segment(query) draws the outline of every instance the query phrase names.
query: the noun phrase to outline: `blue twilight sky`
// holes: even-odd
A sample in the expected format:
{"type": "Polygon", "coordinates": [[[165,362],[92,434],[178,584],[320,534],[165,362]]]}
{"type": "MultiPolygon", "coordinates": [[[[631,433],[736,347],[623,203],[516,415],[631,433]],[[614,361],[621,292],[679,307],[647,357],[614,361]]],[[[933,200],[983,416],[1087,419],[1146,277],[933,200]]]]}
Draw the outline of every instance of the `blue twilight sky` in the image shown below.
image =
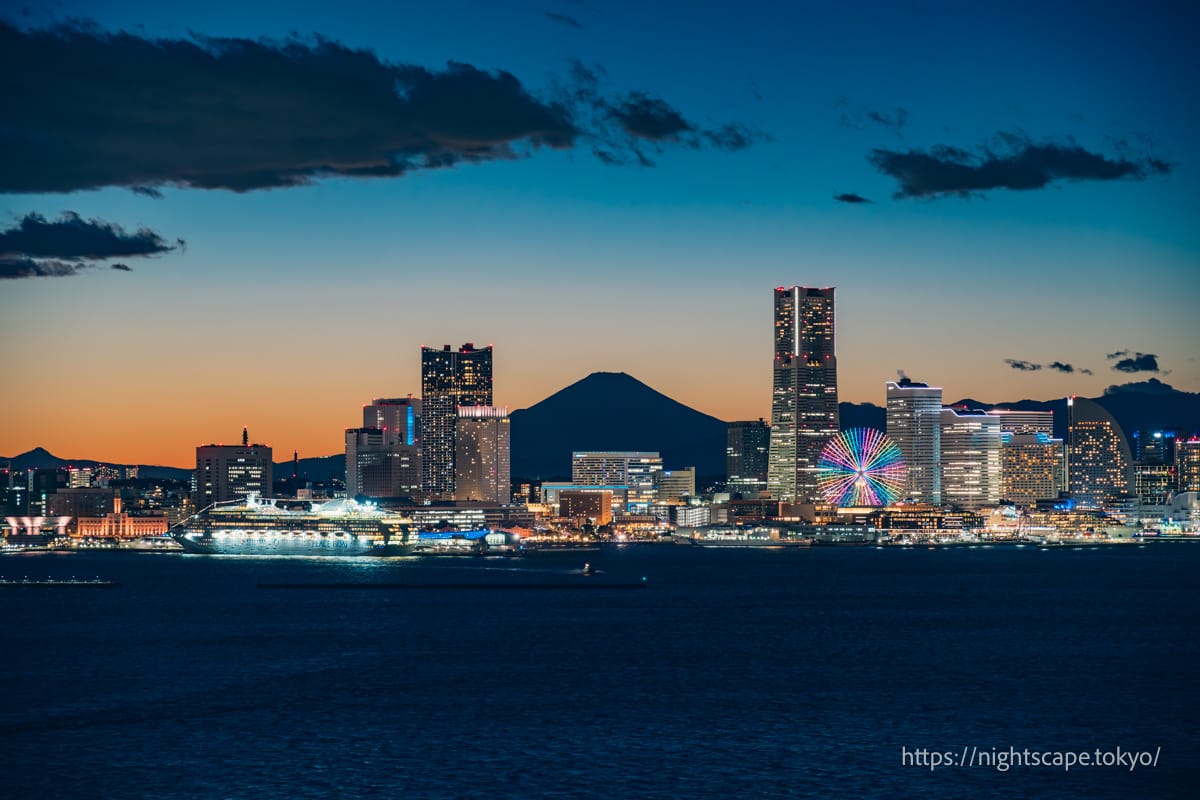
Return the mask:
{"type": "MultiPolygon", "coordinates": [[[[595,370],[625,371],[691,406],[729,420],[769,413],[772,286],[836,286],[841,400],[883,403],[883,384],[898,372],[944,387],[948,400],[969,396],[990,401],[1100,394],[1107,385],[1155,377],[1187,391],[1200,391],[1200,261],[1198,116],[1200,7],[1192,3],[667,3],[565,2],[529,3],[272,3],[52,2],[2,15],[23,32],[78,18],[146,39],[324,37],[390,62],[443,70],[449,60],[512,73],[535,98],[549,103],[579,63],[596,76],[603,96],[658,98],[689,122],[698,142],[640,139],[632,145],[654,165],[606,165],[586,136],[565,149],[515,142],[516,157],[370,179],[334,177],[305,186],[240,192],[162,185],[159,199],[118,186],[51,193],[16,189],[0,195],[4,229],[33,211],[51,220],[66,211],[188,243],[155,259],[120,259],[132,272],[96,267],[73,275],[1,281],[0,305],[10,383],[60,389],[5,393],[0,454],[44,445],[63,455],[187,464],[196,441],[235,437],[245,423],[277,447],[312,455],[339,451],[342,431],[371,397],[419,392],[419,345],[495,344],[497,404],[525,407],[595,370]],[[904,171],[887,172],[871,153],[938,155],[956,147],[969,165],[1050,145],[1130,165],[1124,177],[1054,179],[1041,188],[896,198],[904,171]],[[717,147],[703,136],[734,122],[749,136],[746,148],[717,147]],[[839,202],[834,195],[855,195],[873,202],[839,202]]],[[[12,56],[0,56],[10,87],[38,83],[12,56]]],[[[60,124],[86,131],[91,120],[66,103],[60,124]]]]}

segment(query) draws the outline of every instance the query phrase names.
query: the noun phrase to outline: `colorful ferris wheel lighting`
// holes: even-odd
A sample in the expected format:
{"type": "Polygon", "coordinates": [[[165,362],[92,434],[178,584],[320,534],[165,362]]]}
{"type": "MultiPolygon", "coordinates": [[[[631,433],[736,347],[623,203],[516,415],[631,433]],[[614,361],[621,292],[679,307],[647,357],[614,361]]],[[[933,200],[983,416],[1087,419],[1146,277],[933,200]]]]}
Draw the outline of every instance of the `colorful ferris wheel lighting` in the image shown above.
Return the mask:
{"type": "Polygon", "coordinates": [[[818,463],[817,482],[820,493],[827,502],[842,507],[869,507],[886,506],[900,498],[904,491],[907,471],[905,462],[896,443],[879,430],[867,428],[854,428],[837,434],[823,448],[818,463]]]}

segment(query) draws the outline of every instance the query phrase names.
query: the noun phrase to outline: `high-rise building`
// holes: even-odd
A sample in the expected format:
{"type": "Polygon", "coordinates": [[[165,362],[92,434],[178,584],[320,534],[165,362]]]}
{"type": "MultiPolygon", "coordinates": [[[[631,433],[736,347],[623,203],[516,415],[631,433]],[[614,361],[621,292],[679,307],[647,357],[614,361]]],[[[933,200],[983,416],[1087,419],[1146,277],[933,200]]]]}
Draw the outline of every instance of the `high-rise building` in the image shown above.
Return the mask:
{"type": "Polygon", "coordinates": [[[1057,498],[1066,488],[1066,452],[1063,440],[1055,439],[1044,433],[1014,433],[1002,431],[1001,462],[1001,497],[1021,507],[1036,505],[1037,501],[1057,498]]]}
{"type": "Polygon", "coordinates": [[[1043,434],[1047,436],[1053,436],[1053,411],[997,409],[986,411],[986,413],[999,419],[1002,433],[1023,434],[1043,434]]]}
{"type": "Polygon", "coordinates": [[[421,461],[419,447],[415,444],[405,444],[403,437],[394,437],[388,429],[365,427],[346,429],[345,435],[346,490],[349,497],[390,498],[406,498],[415,499],[421,496],[421,461]]]}
{"type": "Polygon", "coordinates": [[[1068,402],[1069,431],[1068,450],[1068,468],[1069,490],[1077,505],[1084,507],[1100,508],[1109,497],[1128,494],[1132,491],[1132,459],[1129,445],[1121,428],[1113,416],[1099,404],[1085,398],[1069,397],[1068,402]]]}
{"type": "Polygon", "coordinates": [[[455,481],[454,499],[504,504],[511,501],[510,453],[510,425],[507,407],[477,406],[460,406],[457,410],[456,434],[455,481]]]}
{"type": "Polygon", "coordinates": [[[756,421],[738,421],[729,423],[727,430],[726,470],[728,491],[733,495],[754,498],[767,489],[768,457],[770,442],[770,426],[761,418],[756,421]]]}
{"type": "Polygon", "coordinates": [[[627,512],[643,513],[658,499],[655,484],[655,473],[663,470],[663,462],[660,454],[655,452],[610,451],[578,451],[572,453],[572,483],[581,486],[623,486],[627,488],[627,512]]]}
{"type": "Polygon", "coordinates": [[[394,498],[422,498],[422,480],[420,435],[421,401],[410,396],[405,398],[378,398],[363,407],[363,427],[347,429],[345,433],[346,475],[346,489],[349,497],[394,498]]]}
{"type": "Polygon", "coordinates": [[[1178,491],[1183,492],[1193,492],[1200,491],[1200,438],[1194,436],[1186,440],[1177,440],[1175,462],[1178,481],[1178,491]]]}
{"type": "Polygon", "coordinates": [[[778,287],[774,290],[774,341],[773,386],[768,477],[768,490],[774,499],[789,502],[802,501],[818,497],[816,476],[819,457],[824,446],[839,429],[835,343],[834,288],[778,287]]]}
{"type": "Polygon", "coordinates": [[[972,511],[983,506],[997,504],[1001,498],[1001,448],[1002,440],[999,420],[982,411],[970,411],[958,408],[943,408],[940,413],[941,421],[941,501],[972,511]]]}
{"type": "Polygon", "coordinates": [[[936,505],[942,503],[941,466],[941,425],[942,389],[903,378],[897,382],[886,382],[886,433],[898,446],[907,466],[907,475],[904,496],[918,502],[936,505]]]}
{"type": "Polygon", "coordinates": [[[422,395],[421,448],[424,491],[432,500],[451,500],[454,496],[457,411],[458,406],[491,406],[493,401],[492,386],[493,347],[477,348],[470,342],[455,351],[447,344],[441,349],[422,347],[422,395]]]}
{"type": "Polygon", "coordinates": [[[214,503],[236,500],[252,492],[262,496],[268,496],[272,494],[273,474],[272,448],[267,445],[250,443],[247,430],[243,429],[241,445],[210,444],[196,447],[195,492],[195,504],[197,509],[202,509],[214,503]]]}
{"type": "Polygon", "coordinates": [[[363,407],[363,428],[379,429],[383,432],[387,443],[402,446],[420,446],[421,401],[410,395],[404,398],[378,398],[363,407]]]}

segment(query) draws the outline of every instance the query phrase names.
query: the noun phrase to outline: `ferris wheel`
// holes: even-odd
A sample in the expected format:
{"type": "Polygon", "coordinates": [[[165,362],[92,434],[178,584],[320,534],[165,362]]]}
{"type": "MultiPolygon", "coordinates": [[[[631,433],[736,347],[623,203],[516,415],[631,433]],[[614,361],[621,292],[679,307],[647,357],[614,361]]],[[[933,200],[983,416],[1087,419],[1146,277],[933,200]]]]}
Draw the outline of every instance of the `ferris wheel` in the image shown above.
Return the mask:
{"type": "Polygon", "coordinates": [[[820,493],[827,502],[842,507],[871,507],[888,505],[903,495],[908,470],[898,447],[886,434],[872,428],[854,428],[835,435],[822,450],[818,461],[817,482],[820,493]]]}

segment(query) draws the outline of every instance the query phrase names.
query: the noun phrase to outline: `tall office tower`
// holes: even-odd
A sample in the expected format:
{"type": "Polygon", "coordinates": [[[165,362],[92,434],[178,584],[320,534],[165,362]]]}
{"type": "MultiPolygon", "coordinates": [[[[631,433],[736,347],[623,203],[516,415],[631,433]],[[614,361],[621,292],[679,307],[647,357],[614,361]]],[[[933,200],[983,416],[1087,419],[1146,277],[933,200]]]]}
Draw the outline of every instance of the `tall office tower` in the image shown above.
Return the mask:
{"type": "Polygon", "coordinates": [[[457,408],[461,406],[492,406],[492,345],[478,349],[468,342],[456,351],[446,344],[441,350],[422,346],[422,404],[421,441],[423,488],[429,498],[435,500],[451,500],[454,496],[457,408]]]}
{"type": "Polygon", "coordinates": [[[235,500],[253,492],[265,497],[272,494],[273,472],[272,448],[267,445],[250,443],[247,430],[243,429],[241,446],[214,444],[196,447],[195,492],[195,504],[197,509],[202,509],[213,503],[235,500]]]}
{"type": "Polygon", "coordinates": [[[936,505],[942,503],[941,466],[941,425],[942,389],[902,378],[899,382],[886,382],[886,432],[899,448],[907,466],[907,475],[904,496],[918,502],[936,505]]]}
{"type": "Polygon", "coordinates": [[[768,476],[768,490],[774,499],[789,502],[818,498],[816,478],[818,459],[824,446],[839,430],[834,310],[834,288],[787,287],[774,289],[774,342],[773,387],[768,476]]]}
{"type": "Polygon", "coordinates": [[[768,455],[770,443],[770,426],[761,418],[756,421],[738,421],[729,423],[727,431],[726,471],[728,492],[747,498],[757,498],[767,487],[768,455]]]}
{"type": "Polygon", "coordinates": [[[654,473],[663,471],[663,463],[660,453],[654,452],[607,451],[578,451],[572,453],[572,483],[579,486],[627,486],[626,510],[635,513],[645,512],[657,499],[654,473]]]}
{"type": "Polygon", "coordinates": [[[420,446],[421,400],[410,396],[403,398],[378,398],[363,407],[363,428],[377,429],[383,432],[388,443],[399,446],[420,446]]]}
{"type": "Polygon", "coordinates": [[[457,409],[456,432],[455,483],[454,499],[504,504],[511,502],[510,449],[510,425],[507,407],[477,406],[461,406],[457,409]]]}
{"type": "Polygon", "coordinates": [[[1002,433],[1023,434],[1043,434],[1047,436],[1053,436],[1053,411],[1035,411],[1000,409],[994,409],[986,412],[999,419],[1002,433]]]}
{"type": "Polygon", "coordinates": [[[394,437],[391,431],[380,428],[364,427],[347,429],[345,435],[346,490],[349,497],[392,498],[418,499],[421,495],[421,456],[419,446],[405,443],[404,437],[394,437]]]}
{"type": "Polygon", "coordinates": [[[1177,440],[1175,459],[1175,463],[1178,482],[1178,491],[1183,492],[1193,492],[1200,491],[1200,438],[1194,436],[1186,440],[1177,440]]]}
{"type": "Polygon", "coordinates": [[[1121,427],[1108,411],[1098,404],[1085,398],[1069,397],[1068,402],[1069,433],[1068,446],[1068,470],[1069,490],[1077,505],[1098,509],[1109,496],[1131,493],[1132,488],[1132,460],[1129,446],[1121,427]]]}
{"type": "Polygon", "coordinates": [[[965,509],[977,509],[983,506],[997,504],[1001,498],[1001,448],[1002,440],[999,420],[981,411],[972,411],[956,408],[943,408],[940,413],[941,427],[941,494],[942,502],[956,505],[965,509]]]}
{"type": "Polygon", "coordinates": [[[1055,499],[1066,489],[1066,452],[1063,440],[1053,438],[1044,433],[1011,433],[1002,430],[1001,463],[1001,497],[1021,507],[1035,505],[1038,500],[1055,499]]]}

